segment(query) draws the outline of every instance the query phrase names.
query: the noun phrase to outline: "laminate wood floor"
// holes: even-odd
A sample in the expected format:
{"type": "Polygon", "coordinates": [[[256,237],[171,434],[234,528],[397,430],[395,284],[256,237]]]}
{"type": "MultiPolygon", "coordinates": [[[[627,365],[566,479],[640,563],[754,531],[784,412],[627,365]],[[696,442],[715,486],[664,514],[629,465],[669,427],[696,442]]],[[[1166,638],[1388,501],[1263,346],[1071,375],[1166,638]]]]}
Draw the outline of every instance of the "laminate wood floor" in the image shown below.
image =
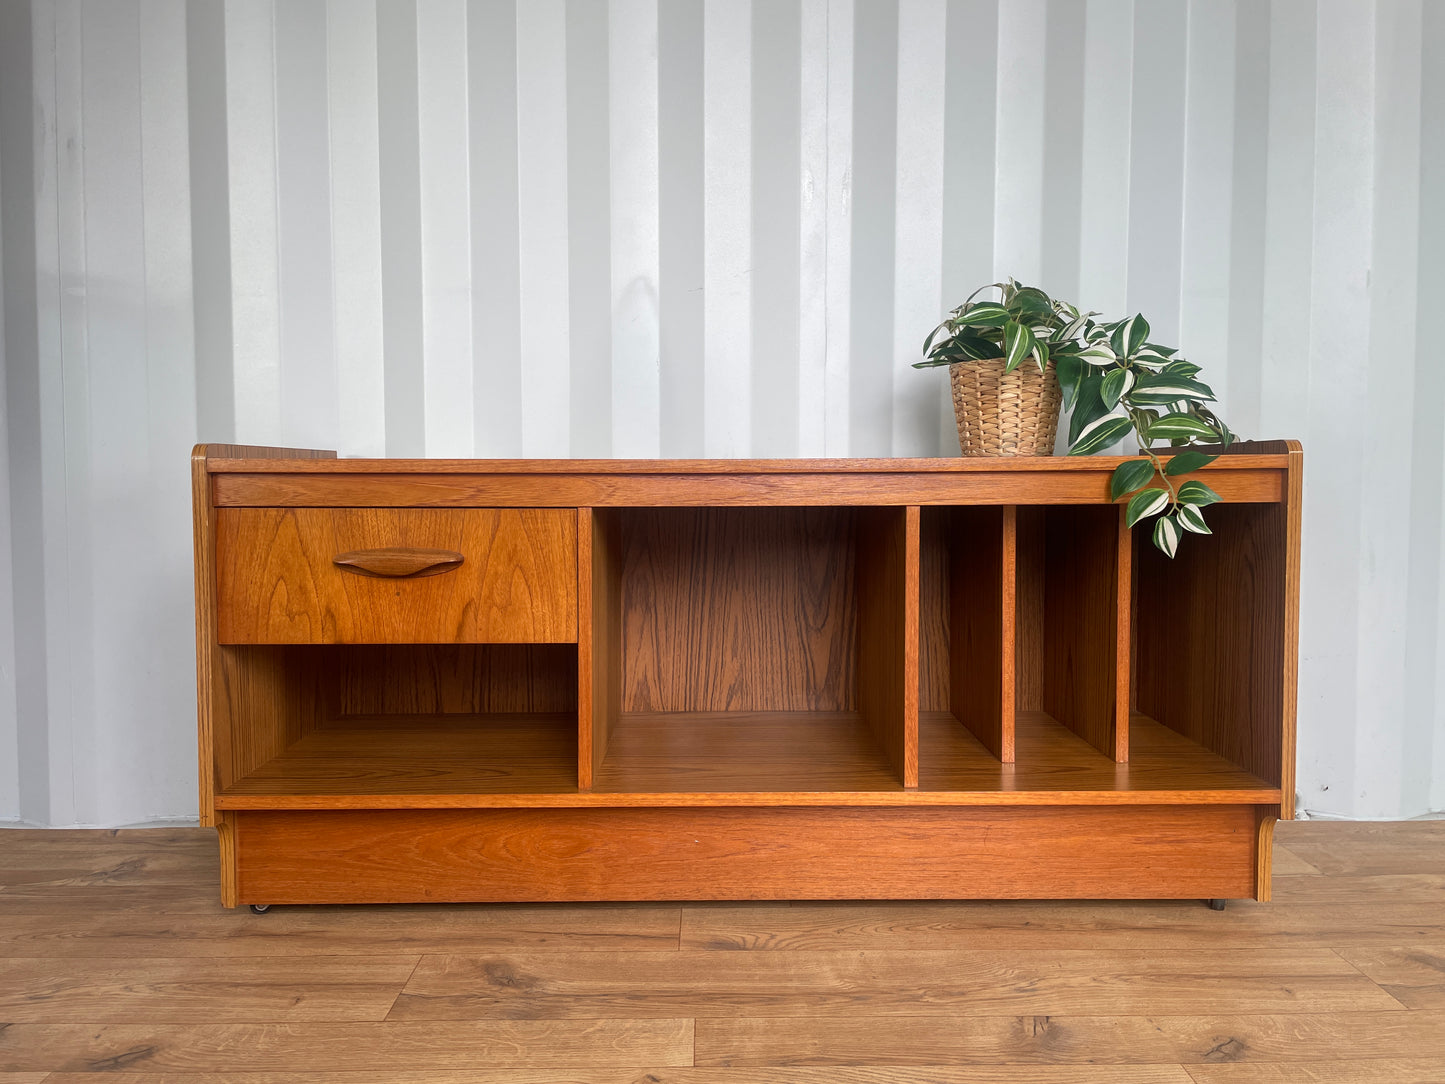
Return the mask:
{"type": "Polygon", "coordinates": [[[1220,914],[1197,902],[979,902],[278,908],[263,917],[218,906],[215,835],[208,830],[0,831],[0,1084],[104,1080],[134,1084],[431,1084],[1296,1084],[1437,1084],[1445,1080],[1445,821],[1386,824],[1280,823],[1276,835],[1274,903],[1233,902],[1220,914]]]}

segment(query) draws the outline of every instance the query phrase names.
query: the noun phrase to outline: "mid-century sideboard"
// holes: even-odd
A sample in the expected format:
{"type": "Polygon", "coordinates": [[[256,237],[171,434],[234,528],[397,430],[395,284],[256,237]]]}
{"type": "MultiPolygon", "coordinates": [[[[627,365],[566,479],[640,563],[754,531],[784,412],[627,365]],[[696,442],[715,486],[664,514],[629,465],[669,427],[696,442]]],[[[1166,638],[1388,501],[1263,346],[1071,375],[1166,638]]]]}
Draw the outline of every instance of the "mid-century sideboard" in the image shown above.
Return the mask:
{"type": "Polygon", "coordinates": [[[220,831],[222,901],[235,904],[827,898],[1269,898],[1272,825],[1293,812],[1301,448],[1279,440],[1221,457],[1197,474],[1224,499],[1207,513],[1213,535],[1186,537],[1172,562],[1124,525],[1108,486],[1117,458],[765,460],[362,460],[304,451],[201,444],[193,453],[201,820],[220,831]]]}

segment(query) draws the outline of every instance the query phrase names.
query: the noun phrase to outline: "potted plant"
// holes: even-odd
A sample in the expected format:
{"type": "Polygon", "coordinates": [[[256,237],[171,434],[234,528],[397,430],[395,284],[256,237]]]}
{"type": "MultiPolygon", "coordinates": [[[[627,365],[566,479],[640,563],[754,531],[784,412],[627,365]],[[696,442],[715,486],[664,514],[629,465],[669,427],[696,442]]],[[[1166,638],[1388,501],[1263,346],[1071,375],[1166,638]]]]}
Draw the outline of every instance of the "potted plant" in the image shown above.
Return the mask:
{"type": "Polygon", "coordinates": [[[1032,287],[1024,286],[1011,279],[979,288],[935,329],[924,342],[924,359],[914,367],[948,366],[961,451],[965,455],[1052,455],[1062,399],[1056,361],[1060,353],[1082,348],[1081,338],[1091,316],[1032,287]],[[974,300],[991,289],[1000,292],[997,300],[974,300]]]}
{"type": "Polygon", "coordinates": [[[929,335],[917,369],[948,364],[961,450],[966,455],[1052,455],[1061,407],[1071,410],[1068,455],[1084,455],[1102,451],[1133,435],[1142,454],[1119,465],[1111,477],[1111,495],[1116,501],[1128,497],[1125,518],[1128,526],[1156,516],[1152,539],[1157,548],[1172,558],[1184,532],[1210,534],[1202,510],[1220,497],[1201,480],[1175,481],[1217,459],[1217,454],[1188,447],[1199,442],[1228,446],[1235,436],[1213,412],[1214,392],[1197,378],[1201,368],[1179,357],[1176,350],[1148,342],[1149,324],[1142,315],[1107,323],[1095,323],[1094,316],[1011,279],[979,288],[929,335]],[[1171,453],[1167,459],[1153,450],[1157,441],[1169,441],[1171,453]],[[1000,299],[976,301],[980,293],[997,289],[1000,299]]]}

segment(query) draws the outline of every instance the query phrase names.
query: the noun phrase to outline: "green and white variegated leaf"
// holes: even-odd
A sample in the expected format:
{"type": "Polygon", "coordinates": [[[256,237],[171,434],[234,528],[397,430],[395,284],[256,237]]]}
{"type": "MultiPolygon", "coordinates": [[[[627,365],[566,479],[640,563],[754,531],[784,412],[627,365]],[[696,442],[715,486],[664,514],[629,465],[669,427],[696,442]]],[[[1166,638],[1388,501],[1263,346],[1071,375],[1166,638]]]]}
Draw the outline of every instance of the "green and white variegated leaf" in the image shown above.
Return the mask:
{"type": "Polygon", "coordinates": [[[1176,476],[1197,470],[1216,460],[1217,456],[1194,451],[1183,451],[1171,456],[1165,468],[1165,473],[1170,476],[1176,476]]]}
{"type": "Polygon", "coordinates": [[[1035,339],[1029,328],[1015,321],[1011,321],[1004,325],[1005,359],[1005,372],[1012,372],[1033,351],[1036,344],[1035,339]]]}
{"type": "Polygon", "coordinates": [[[1132,359],[1133,365],[1151,372],[1158,372],[1163,369],[1166,363],[1163,359],[1137,356],[1132,359]]]}
{"type": "Polygon", "coordinates": [[[1177,349],[1164,347],[1157,344],[1145,342],[1137,353],[1140,357],[1171,359],[1177,354],[1177,349]]]}
{"type": "Polygon", "coordinates": [[[1155,473],[1154,465],[1149,459],[1142,458],[1127,460],[1119,465],[1111,476],[1110,487],[1111,499],[1116,501],[1125,495],[1140,489],[1151,481],[1155,473]]]}
{"type": "Polygon", "coordinates": [[[1205,483],[1197,480],[1192,480],[1181,484],[1176,497],[1180,503],[1200,507],[1219,502],[1222,498],[1205,483]]]}
{"type": "Polygon", "coordinates": [[[1210,402],[1215,398],[1212,389],[1208,385],[1189,377],[1173,375],[1148,373],[1139,379],[1139,390],[1141,394],[1147,392],[1152,395],[1164,397],[1169,401],[1188,399],[1210,402]]]}
{"type": "Polygon", "coordinates": [[[1010,305],[1027,314],[1041,314],[1047,316],[1053,315],[1053,307],[1051,301],[1043,291],[1033,287],[1020,287],[1016,292],[1011,300],[1010,305]]]}
{"type": "Polygon", "coordinates": [[[1033,353],[1041,373],[1046,371],[1047,365],[1050,359],[1050,353],[1048,345],[1043,339],[1036,339],[1035,345],[1033,353]]]}
{"type": "Polygon", "coordinates": [[[1090,365],[1105,367],[1114,365],[1117,361],[1117,357],[1109,347],[1102,344],[1092,344],[1087,348],[1079,352],[1077,356],[1090,365]]]}
{"type": "Polygon", "coordinates": [[[1153,534],[1153,544],[1168,557],[1174,558],[1180,538],[1180,530],[1175,521],[1169,516],[1162,516],[1156,522],[1153,534]]]}
{"type": "Polygon", "coordinates": [[[1105,405],[1111,411],[1116,407],[1122,397],[1130,391],[1135,381],[1134,373],[1130,369],[1117,368],[1110,371],[1105,375],[1101,389],[1101,395],[1105,405]]]}
{"type": "Polygon", "coordinates": [[[1010,312],[1004,307],[995,303],[985,302],[973,305],[960,314],[958,321],[963,324],[977,326],[999,327],[1005,324],[1011,317],[1010,312]]]}
{"type": "Polygon", "coordinates": [[[1126,508],[1125,517],[1126,527],[1132,527],[1141,520],[1163,511],[1169,505],[1169,492],[1162,488],[1150,488],[1141,490],[1130,499],[1126,508]]]}
{"type": "Polygon", "coordinates": [[[1205,522],[1203,515],[1198,507],[1191,505],[1181,505],[1176,513],[1176,518],[1183,529],[1190,532],[1200,534],[1213,534],[1205,522]]]}
{"type": "Polygon", "coordinates": [[[1126,321],[1122,329],[1126,356],[1131,357],[1139,353],[1146,341],[1150,330],[1147,320],[1141,314],[1137,314],[1126,321]]]}
{"type": "MultiPolygon", "coordinates": [[[[1162,417],[1150,426],[1147,437],[1152,440],[1198,437],[1208,439],[1217,439],[1218,435],[1215,430],[1194,416],[1183,413],[1171,413],[1162,417]]],[[[1131,397],[1131,401],[1138,402],[1138,393],[1131,397]]]]}
{"type": "Polygon", "coordinates": [[[1132,431],[1132,422],[1126,413],[1117,412],[1107,414],[1092,421],[1082,429],[1074,443],[1069,450],[1069,455],[1083,455],[1090,454],[1116,444],[1132,431]]]}
{"type": "Polygon", "coordinates": [[[1078,337],[1088,322],[1089,316],[1075,313],[1070,321],[1064,324],[1056,332],[1054,336],[1056,341],[1072,340],[1078,337]]]}
{"type": "Polygon", "coordinates": [[[1201,371],[1201,367],[1181,359],[1175,359],[1169,361],[1162,371],[1163,375],[1193,378],[1201,371]]]}

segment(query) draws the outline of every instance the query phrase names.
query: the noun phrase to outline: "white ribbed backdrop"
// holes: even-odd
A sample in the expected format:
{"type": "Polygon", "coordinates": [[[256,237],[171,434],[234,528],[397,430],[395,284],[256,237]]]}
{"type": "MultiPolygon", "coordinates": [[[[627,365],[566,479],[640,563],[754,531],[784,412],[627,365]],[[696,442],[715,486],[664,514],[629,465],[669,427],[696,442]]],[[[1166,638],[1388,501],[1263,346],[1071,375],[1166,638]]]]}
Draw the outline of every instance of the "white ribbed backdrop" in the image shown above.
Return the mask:
{"type": "Polygon", "coordinates": [[[97,0],[0,0],[0,189],[6,408],[0,522],[0,818],[43,824],[119,824],[196,814],[188,448],[195,439],[325,447],[367,456],[804,456],[954,454],[941,375],[910,370],[925,332],[975,285],[1008,273],[1111,315],[1144,310],[1163,343],[1179,342],[1221,394],[1224,416],[1245,436],[1302,438],[1307,446],[1299,774],[1302,807],[1341,816],[1412,816],[1445,806],[1445,633],[1441,583],[1445,367],[1430,319],[1445,292],[1445,4],[1416,0],[97,0]]]}

